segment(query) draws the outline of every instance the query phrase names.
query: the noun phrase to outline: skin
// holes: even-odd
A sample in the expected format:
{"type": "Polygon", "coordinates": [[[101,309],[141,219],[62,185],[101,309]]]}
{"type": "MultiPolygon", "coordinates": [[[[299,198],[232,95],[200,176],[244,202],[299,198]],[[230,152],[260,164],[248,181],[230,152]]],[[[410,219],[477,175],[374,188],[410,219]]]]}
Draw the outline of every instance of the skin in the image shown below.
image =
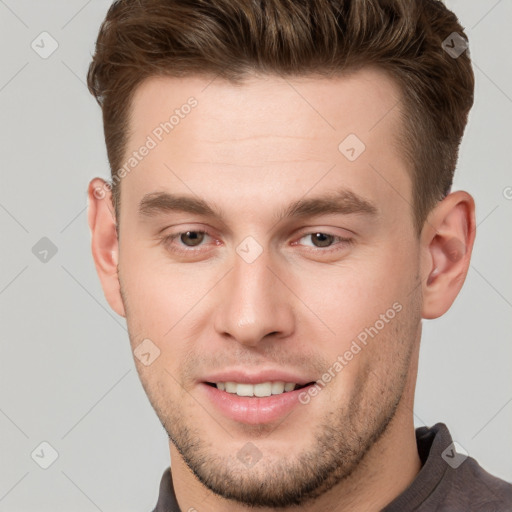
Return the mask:
{"type": "Polygon", "coordinates": [[[452,192],[432,210],[419,236],[413,226],[411,172],[396,142],[401,122],[396,104],[401,92],[392,79],[379,70],[369,68],[335,79],[252,76],[241,85],[207,77],[149,78],[137,89],[132,103],[131,134],[126,155],[139,147],[159,124],[193,95],[199,104],[122,180],[118,240],[110,193],[101,199],[95,191],[106,184],[97,177],[89,185],[89,220],[95,264],[109,305],[119,314],[126,317],[132,350],[148,337],[160,349],[160,355],[147,367],[134,357],[141,382],[169,438],[174,487],[181,510],[235,511],[258,510],[378,511],[406,489],[421,469],[414,433],[413,408],[422,318],[437,318],[449,309],[465,281],[475,234],[474,201],[465,191],[452,192]],[[352,341],[397,303],[402,308],[308,404],[296,406],[288,416],[278,421],[254,425],[233,421],[219,412],[202,391],[200,383],[211,371],[238,368],[250,371],[281,368],[317,381],[350,346],[352,341]],[[376,206],[376,213],[328,213],[276,220],[277,213],[297,199],[323,196],[344,187],[376,206]],[[138,205],[145,195],[162,191],[203,199],[223,212],[223,219],[192,213],[170,211],[141,216],[138,205]],[[351,163],[337,147],[352,132],[366,144],[366,150],[351,163]],[[262,248],[262,254],[249,264],[235,250],[250,235],[262,248]],[[262,456],[252,468],[243,464],[237,456],[250,441],[262,456]],[[208,235],[193,240],[183,235],[165,244],[164,235],[207,230],[208,235]],[[333,236],[317,241],[315,232],[333,236]]]}

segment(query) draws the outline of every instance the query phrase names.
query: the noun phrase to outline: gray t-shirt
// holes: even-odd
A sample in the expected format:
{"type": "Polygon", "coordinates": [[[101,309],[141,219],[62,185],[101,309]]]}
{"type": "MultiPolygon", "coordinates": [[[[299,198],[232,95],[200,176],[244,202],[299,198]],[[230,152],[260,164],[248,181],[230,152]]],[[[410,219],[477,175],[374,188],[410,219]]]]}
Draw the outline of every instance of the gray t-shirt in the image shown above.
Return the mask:
{"type": "MultiPolygon", "coordinates": [[[[512,512],[512,484],[493,476],[487,472],[471,457],[464,458],[453,449],[451,436],[445,424],[439,423],[430,428],[422,427],[416,429],[418,453],[423,466],[415,479],[407,489],[384,508],[381,512],[512,512]]],[[[153,512],[182,512],[178,506],[173,487],[170,467],[165,470],[161,480],[158,502],[153,512]]]]}

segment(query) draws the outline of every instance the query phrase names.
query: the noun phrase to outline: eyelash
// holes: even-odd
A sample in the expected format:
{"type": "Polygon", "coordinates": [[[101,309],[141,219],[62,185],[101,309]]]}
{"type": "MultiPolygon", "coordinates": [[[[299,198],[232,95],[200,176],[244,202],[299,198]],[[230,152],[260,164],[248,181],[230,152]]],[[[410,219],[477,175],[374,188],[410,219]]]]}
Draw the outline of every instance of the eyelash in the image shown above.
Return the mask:
{"type": "MultiPolygon", "coordinates": [[[[320,234],[328,236],[338,240],[338,243],[334,244],[334,249],[332,246],[324,248],[320,247],[310,247],[306,250],[314,252],[331,253],[340,250],[336,245],[341,245],[345,247],[353,245],[355,239],[347,238],[318,230],[304,233],[300,236],[299,240],[307,236],[318,234],[320,234]]],[[[180,236],[189,232],[191,233],[204,234],[208,236],[212,236],[207,231],[203,230],[187,230],[162,237],[161,242],[168,249],[179,254],[189,254],[206,252],[202,249],[196,249],[190,246],[181,246],[184,247],[189,247],[188,249],[176,248],[171,248],[171,244],[174,240],[179,239],[180,236]]]]}

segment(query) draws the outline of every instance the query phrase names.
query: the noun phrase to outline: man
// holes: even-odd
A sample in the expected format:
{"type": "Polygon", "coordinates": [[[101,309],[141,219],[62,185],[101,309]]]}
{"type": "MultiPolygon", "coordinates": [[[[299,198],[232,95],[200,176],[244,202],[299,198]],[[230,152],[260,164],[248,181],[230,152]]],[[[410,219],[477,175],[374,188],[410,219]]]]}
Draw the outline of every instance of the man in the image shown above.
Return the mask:
{"type": "Polygon", "coordinates": [[[459,146],[473,101],[474,79],[462,28],[454,15],[438,0],[123,0],[113,3],[100,30],[87,82],[102,108],[112,184],[95,177],[89,187],[93,258],[108,302],[115,311],[126,318],[135,362],[144,388],[168,436],[172,465],[163,474],[156,511],[211,511],[282,510],[297,511],[512,510],[512,485],[485,472],[474,459],[457,453],[445,424],[413,429],[413,407],[422,319],[435,319],[449,310],[467,275],[475,234],[475,204],[468,192],[450,192],[459,146]]]}

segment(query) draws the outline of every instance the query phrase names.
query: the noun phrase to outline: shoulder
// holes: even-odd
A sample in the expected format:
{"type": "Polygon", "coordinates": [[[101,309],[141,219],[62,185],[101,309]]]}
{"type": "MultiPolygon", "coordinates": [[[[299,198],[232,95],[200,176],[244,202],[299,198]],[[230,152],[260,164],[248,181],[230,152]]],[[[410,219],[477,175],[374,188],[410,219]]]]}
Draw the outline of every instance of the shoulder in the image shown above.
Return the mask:
{"type": "Polygon", "coordinates": [[[475,459],[457,450],[458,446],[453,440],[446,424],[438,423],[431,427],[419,427],[416,431],[417,447],[422,466],[417,476],[408,488],[385,508],[382,512],[402,512],[406,510],[421,512],[512,512],[512,484],[492,475],[482,468],[475,459]]]}
{"type": "Polygon", "coordinates": [[[448,428],[443,423],[439,423],[430,428],[417,428],[418,449],[426,459],[426,466],[436,477],[437,482],[430,496],[430,504],[435,503],[439,505],[436,510],[446,512],[474,511],[483,512],[499,512],[512,511],[512,484],[489,473],[473,458],[457,452],[448,428]]]}
{"type": "Polygon", "coordinates": [[[512,484],[492,475],[481,467],[475,459],[469,457],[456,469],[449,468],[448,471],[451,475],[449,488],[446,489],[447,493],[447,503],[453,503],[453,510],[460,510],[460,506],[464,505],[464,510],[472,510],[484,512],[499,511],[508,511],[512,510],[512,484]]]}

